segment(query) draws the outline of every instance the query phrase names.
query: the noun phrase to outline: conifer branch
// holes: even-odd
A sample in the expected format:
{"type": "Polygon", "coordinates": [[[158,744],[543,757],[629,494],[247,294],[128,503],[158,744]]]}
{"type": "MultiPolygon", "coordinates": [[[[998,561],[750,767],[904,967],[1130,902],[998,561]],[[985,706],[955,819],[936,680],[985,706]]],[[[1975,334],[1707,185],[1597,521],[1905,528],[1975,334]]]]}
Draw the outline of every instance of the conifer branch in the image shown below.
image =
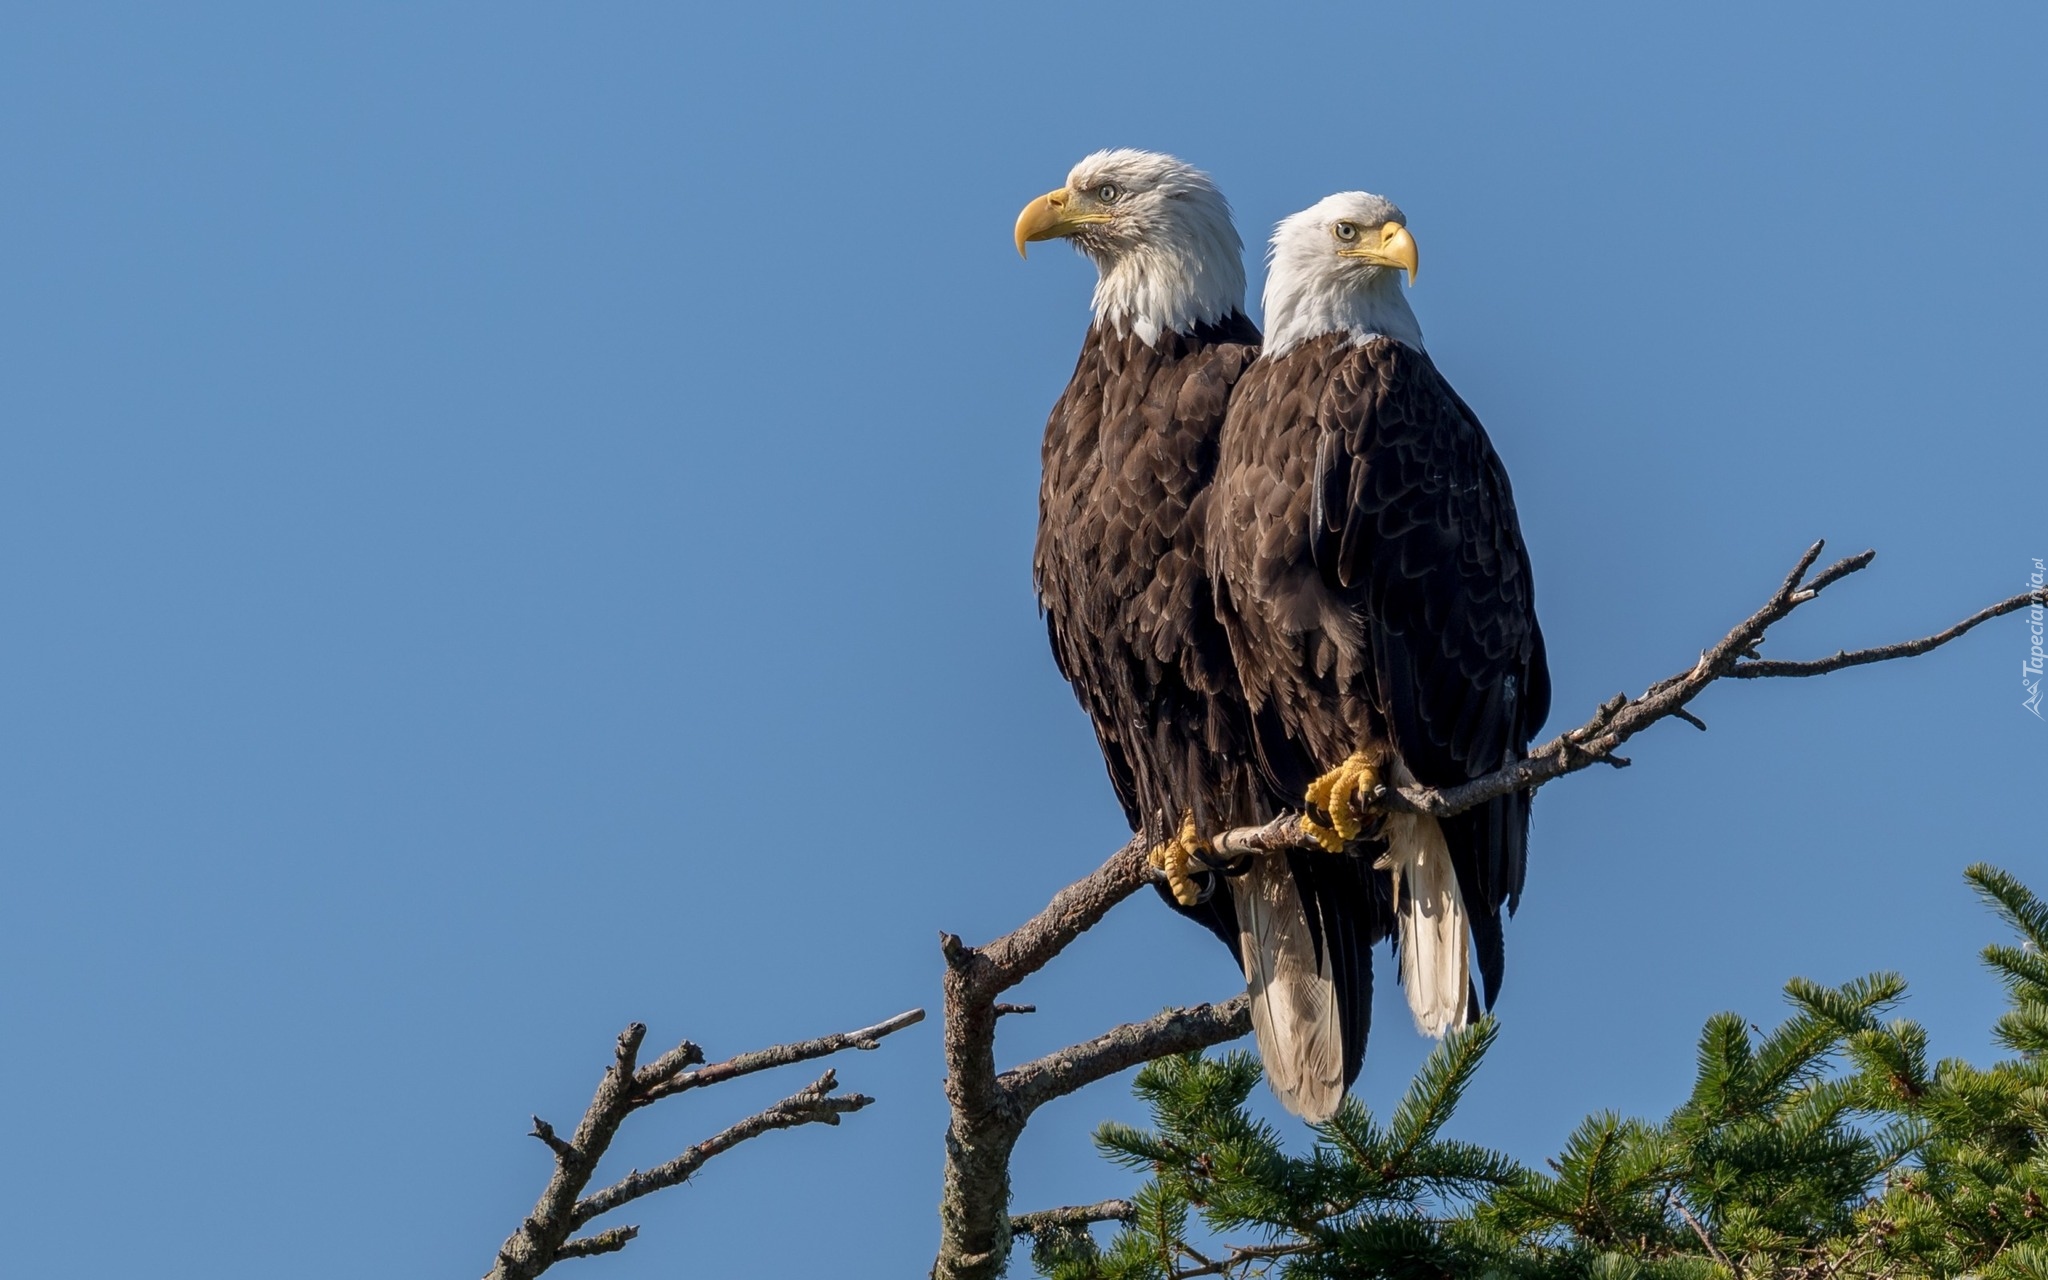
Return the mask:
{"type": "Polygon", "coordinates": [[[1498,1035],[1499,1024],[1489,1015],[1469,1026],[1449,1033],[1420,1068],[1390,1119],[1389,1136],[1396,1146],[1388,1165],[1395,1170],[1404,1170],[1416,1149],[1433,1142],[1458,1105],[1465,1090],[1498,1035]]]}
{"type": "Polygon", "coordinates": [[[1982,1276],[2004,1280],[2048,1274],[2048,1040],[2016,1039],[2003,1029],[2028,1010],[2048,1010],[2048,971],[2032,943],[2048,931],[2048,904],[2011,875],[1979,865],[1968,876],[2020,940],[1986,952],[2011,1000],[1998,1035],[2018,1055],[1982,1069],[1952,1058],[1928,1070],[1926,1029],[1888,1014],[1906,992],[1901,978],[1882,971],[1832,987],[1797,978],[1784,987],[1792,1012],[1768,1032],[1731,1011],[1712,1016],[1701,1032],[1691,1095],[1658,1124],[1598,1112],[1579,1125],[1546,1175],[1480,1147],[1437,1136],[1481,1058],[1490,1023],[1444,1041],[1420,1070],[1385,1127],[1354,1097],[1321,1126],[1313,1150],[1294,1154],[1246,1105],[1261,1072],[1249,1054],[1175,1056],[1146,1066],[1134,1089],[1153,1114],[1149,1129],[1105,1123],[1095,1133],[1098,1150],[1149,1179],[1130,1199],[1138,1210],[1107,1246],[1080,1232],[1037,1239],[1034,1255],[1046,1275],[1063,1280],[1150,1276],[1155,1280],[1248,1279],[1284,1257],[1288,1274],[1335,1276],[1661,1277],[1665,1280],[1892,1280],[1928,1276],[1982,1276]],[[1207,1243],[1198,1230],[1253,1239],[1207,1243]]]}
{"type": "Polygon", "coordinates": [[[637,1236],[638,1227],[624,1226],[573,1239],[571,1234],[605,1212],[687,1179],[710,1158],[766,1131],[813,1123],[837,1124],[839,1116],[865,1107],[874,1100],[863,1095],[832,1096],[837,1083],[831,1070],[808,1088],[731,1127],[654,1170],[638,1171],[590,1196],[582,1195],[625,1119],[635,1110],[688,1088],[717,1083],[746,1073],[854,1048],[871,1049],[883,1037],[923,1019],[923,1010],[912,1010],[858,1031],[772,1047],[685,1075],[704,1061],[701,1048],[685,1040],[645,1067],[637,1064],[647,1027],[634,1022],[617,1038],[613,1058],[572,1138],[564,1140],[549,1123],[535,1115],[531,1133],[554,1154],[555,1167],[537,1205],[501,1247],[486,1280],[532,1280],[560,1261],[618,1251],[637,1236]]]}

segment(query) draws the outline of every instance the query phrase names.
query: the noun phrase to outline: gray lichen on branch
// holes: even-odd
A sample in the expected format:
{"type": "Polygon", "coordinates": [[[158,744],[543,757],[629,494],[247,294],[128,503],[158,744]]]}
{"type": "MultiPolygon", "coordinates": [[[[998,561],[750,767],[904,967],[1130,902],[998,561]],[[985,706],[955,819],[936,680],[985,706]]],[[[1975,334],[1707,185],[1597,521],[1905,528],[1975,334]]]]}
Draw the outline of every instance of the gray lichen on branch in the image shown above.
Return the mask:
{"type": "Polygon", "coordinates": [[[1085,1206],[1070,1206],[1015,1215],[1009,1220],[1013,1235],[1024,1235],[1055,1229],[1081,1227],[1102,1222],[1127,1222],[1136,1216],[1137,1208],[1130,1200],[1112,1199],[1085,1206]]]}

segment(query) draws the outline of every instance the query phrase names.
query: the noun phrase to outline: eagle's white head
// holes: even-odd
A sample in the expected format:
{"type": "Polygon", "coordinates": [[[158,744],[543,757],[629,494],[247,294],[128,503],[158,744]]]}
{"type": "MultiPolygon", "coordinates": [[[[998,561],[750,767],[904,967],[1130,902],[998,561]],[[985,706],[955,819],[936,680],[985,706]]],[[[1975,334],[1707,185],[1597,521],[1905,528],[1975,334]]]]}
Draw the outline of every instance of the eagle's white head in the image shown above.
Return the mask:
{"type": "Polygon", "coordinates": [[[1317,336],[1347,331],[1358,343],[1378,334],[1423,350],[1420,326],[1402,291],[1401,272],[1405,269],[1412,284],[1418,263],[1416,247],[1398,207],[1381,196],[1358,191],[1334,194],[1278,223],[1272,238],[1264,297],[1265,354],[1276,357],[1317,336]]]}
{"type": "Polygon", "coordinates": [[[1190,332],[1198,323],[1219,321],[1244,308],[1245,278],[1241,243],[1227,202],[1208,175],[1169,155],[1119,148],[1091,154],[1071,169],[1066,185],[1029,203],[1018,218],[1014,234],[1020,255],[1028,242],[1065,237],[1096,262],[1099,276],[1092,303],[1097,322],[1155,344],[1163,331],[1190,332]]]}

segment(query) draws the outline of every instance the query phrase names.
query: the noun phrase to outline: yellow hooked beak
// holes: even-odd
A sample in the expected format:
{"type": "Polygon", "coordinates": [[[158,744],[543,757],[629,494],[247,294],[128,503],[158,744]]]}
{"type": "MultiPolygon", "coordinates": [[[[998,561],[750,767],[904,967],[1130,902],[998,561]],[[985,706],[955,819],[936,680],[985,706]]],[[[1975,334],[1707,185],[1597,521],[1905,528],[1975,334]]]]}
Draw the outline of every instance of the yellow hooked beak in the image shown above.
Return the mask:
{"type": "Polygon", "coordinates": [[[1025,206],[1015,224],[1015,241],[1020,257],[1026,257],[1026,243],[1068,236],[1086,225],[1109,223],[1113,216],[1105,211],[1086,211],[1074,209],[1072,193],[1064,187],[1037,198],[1025,206]]]}
{"type": "MultiPolygon", "coordinates": [[[[1387,222],[1377,230],[1377,245],[1364,243],[1351,248],[1338,250],[1340,256],[1358,258],[1377,265],[1405,270],[1412,288],[1417,274],[1419,261],[1416,243],[1404,225],[1396,222],[1387,222]]],[[[1363,239],[1372,240],[1374,232],[1366,232],[1363,239]]]]}

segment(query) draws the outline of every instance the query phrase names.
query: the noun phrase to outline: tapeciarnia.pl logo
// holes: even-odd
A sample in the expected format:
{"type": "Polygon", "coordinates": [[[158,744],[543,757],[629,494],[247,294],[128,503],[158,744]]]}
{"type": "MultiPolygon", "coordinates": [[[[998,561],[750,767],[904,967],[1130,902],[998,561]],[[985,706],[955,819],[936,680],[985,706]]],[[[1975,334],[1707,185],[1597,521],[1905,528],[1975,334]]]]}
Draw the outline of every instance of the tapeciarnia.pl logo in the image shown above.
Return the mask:
{"type": "Polygon", "coordinates": [[[2044,602],[2048,602],[2048,567],[2041,558],[2035,558],[2029,582],[2035,601],[2028,611],[2031,643],[2028,655],[2023,662],[2022,682],[2027,695],[2022,706],[2042,720],[2042,678],[2048,655],[2044,655],[2044,602]]]}

